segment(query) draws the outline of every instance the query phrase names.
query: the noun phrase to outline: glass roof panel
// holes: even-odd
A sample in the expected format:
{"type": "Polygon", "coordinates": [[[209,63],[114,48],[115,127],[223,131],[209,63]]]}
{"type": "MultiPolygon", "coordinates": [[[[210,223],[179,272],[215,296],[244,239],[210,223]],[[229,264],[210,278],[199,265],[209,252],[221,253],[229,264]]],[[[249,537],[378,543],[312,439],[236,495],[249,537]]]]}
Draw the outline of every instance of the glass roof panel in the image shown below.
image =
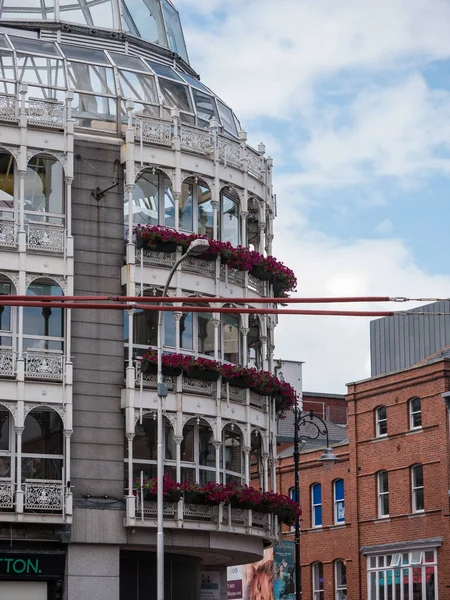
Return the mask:
{"type": "Polygon", "coordinates": [[[5,35],[1,34],[0,35],[0,47],[3,48],[9,48],[9,46],[6,40],[6,39],[5,35]]]}
{"type": "Polygon", "coordinates": [[[161,92],[165,100],[168,105],[184,111],[193,112],[188,93],[188,89],[187,86],[176,83],[167,79],[159,78],[159,84],[161,92]]]}
{"type": "Polygon", "coordinates": [[[123,29],[131,34],[162,46],[168,48],[167,38],[160,6],[158,0],[122,0],[123,29]]]}
{"type": "Polygon", "coordinates": [[[113,69],[101,66],[91,65],[75,62],[68,61],[67,68],[70,88],[80,90],[92,92],[98,94],[116,95],[115,89],[113,69]]]}
{"type": "Polygon", "coordinates": [[[180,56],[187,62],[188,62],[187,52],[182,30],[179,15],[173,6],[166,0],[161,0],[166,27],[167,35],[170,48],[180,56]]]}
{"type": "Polygon", "coordinates": [[[171,67],[154,62],[146,59],[146,61],[150,66],[156,74],[184,83],[181,77],[178,76],[175,71],[171,67]]]}
{"type": "Polygon", "coordinates": [[[117,66],[122,67],[126,69],[130,69],[144,71],[150,72],[147,66],[139,57],[116,53],[111,52],[110,55],[112,59],[117,66]]]}
{"type": "Polygon", "coordinates": [[[23,52],[27,52],[35,54],[43,54],[52,56],[61,57],[54,43],[40,40],[21,37],[15,36],[9,36],[12,43],[16,49],[23,52]]]}
{"type": "Polygon", "coordinates": [[[8,79],[15,80],[15,74],[13,60],[13,56],[11,52],[7,52],[0,49],[0,78],[4,79],[8,79]]]}
{"type": "Polygon", "coordinates": [[[209,93],[209,90],[199,81],[196,78],[191,76],[184,73],[181,73],[182,77],[192,86],[198,89],[207,93],[209,93]]]}
{"type": "Polygon", "coordinates": [[[116,4],[116,0],[59,0],[60,5],[59,10],[61,20],[68,22],[111,29],[119,28],[120,25],[118,19],[114,19],[115,12],[117,15],[116,4]]]}
{"type": "Polygon", "coordinates": [[[25,19],[42,20],[55,19],[54,0],[28,0],[25,2],[22,0],[4,0],[1,6],[0,13],[0,17],[4,19],[25,19]]]}
{"type": "Polygon", "coordinates": [[[229,108],[220,101],[216,99],[220,117],[221,119],[223,128],[229,133],[237,137],[237,131],[235,123],[233,119],[233,115],[231,109],[229,108]]]}
{"type": "Polygon", "coordinates": [[[197,110],[198,116],[203,120],[209,122],[214,117],[218,118],[217,111],[213,97],[205,94],[196,89],[192,89],[193,94],[195,103],[197,110]]]}
{"type": "Polygon", "coordinates": [[[87,48],[71,45],[65,44],[61,44],[61,48],[63,52],[67,58],[76,60],[80,60],[84,62],[104,64],[110,66],[110,63],[105,54],[102,50],[87,48]]]}
{"type": "Polygon", "coordinates": [[[155,104],[159,104],[158,94],[157,93],[155,79],[152,75],[146,75],[123,70],[119,70],[119,81],[121,89],[121,94],[123,98],[141,100],[141,101],[155,104]]]}
{"type": "Polygon", "coordinates": [[[17,57],[18,77],[19,81],[29,83],[43,85],[47,87],[66,87],[64,71],[64,65],[63,60],[33,56],[29,55],[23,55],[18,53],[17,57]]]}

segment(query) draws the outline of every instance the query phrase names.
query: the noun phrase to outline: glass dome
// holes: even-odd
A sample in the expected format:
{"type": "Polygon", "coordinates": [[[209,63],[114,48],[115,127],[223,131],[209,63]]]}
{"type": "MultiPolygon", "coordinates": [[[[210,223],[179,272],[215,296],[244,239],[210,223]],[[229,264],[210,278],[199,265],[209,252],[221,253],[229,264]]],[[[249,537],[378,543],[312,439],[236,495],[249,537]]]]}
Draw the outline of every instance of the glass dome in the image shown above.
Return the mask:
{"type": "Polygon", "coordinates": [[[0,18],[2,22],[44,21],[61,22],[82,25],[94,28],[113,30],[132,35],[158,45],[174,52],[188,63],[188,57],[180,20],[178,12],[169,0],[11,0],[4,0],[0,5],[0,18]]]}

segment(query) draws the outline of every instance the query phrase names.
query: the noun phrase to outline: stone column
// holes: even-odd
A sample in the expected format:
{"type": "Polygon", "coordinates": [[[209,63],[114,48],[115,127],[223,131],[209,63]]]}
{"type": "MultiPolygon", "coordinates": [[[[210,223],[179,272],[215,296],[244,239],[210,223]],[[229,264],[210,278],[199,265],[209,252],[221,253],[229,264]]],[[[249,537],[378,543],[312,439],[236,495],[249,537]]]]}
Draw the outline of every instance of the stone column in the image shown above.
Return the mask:
{"type": "Polygon", "coordinates": [[[176,445],[176,481],[179,482],[181,481],[181,444],[183,440],[183,436],[174,436],[174,440],[176,445]]]}
{"type": "Polygon", "coordinates": [[[22,488],[22,435],[25,427],[15,427],[16,439],[16,454],[17,458],[16,481],[16,513],[24,513],[24,492],[22,488]]]}
{"type": "Polygon", "coordinates": [[[213,442],[213,443],[215,450],[215,456],[216,478],[216,483],[220,484],[220,471],[221,467],[220,462],[220,450],[222,446],[222,442],[218,441],[213,442]]]}
{"type": "Polygon", "coordinates": [[[245,446],[243,447],[244,459],[244,471],[245,483],[246,485],[250,485],[250,459],[251,447],[245,446]]]}
{"type": "Polygon", "coordinates": [[[70,429],[64,429],[65,453],[64,462],[65,472],[65,511],[67,515],[72,515],[73,511],[73,496],[71,490],[70,484],[71,472],[71,449],[70,442],[73,431],[70,429]]]}
{"type": "Polygon", "coordinates": [[[126,510],[126,518],[135,518],[136,510],[136,499],[133,493],[133,442],[135,435],[134,433],[126,433],[127,442],[128,448],[128,456],[127,483],[126,510]]]}

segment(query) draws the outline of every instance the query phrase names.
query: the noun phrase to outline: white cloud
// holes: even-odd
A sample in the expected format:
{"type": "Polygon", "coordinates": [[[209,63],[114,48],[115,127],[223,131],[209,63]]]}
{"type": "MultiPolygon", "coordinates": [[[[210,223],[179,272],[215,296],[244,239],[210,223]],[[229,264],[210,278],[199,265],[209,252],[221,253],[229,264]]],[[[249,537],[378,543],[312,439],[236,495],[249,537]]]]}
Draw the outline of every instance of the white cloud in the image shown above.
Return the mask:
{"type": "MultiPolygon", "coordinates": [[[[384,296],[433,297],[447,297],[450,286],[450,275],[429,275],[418,267],[408,249],[399,240],[359,240],[352,242],[326,236],[319,232],[310,231],[284,232],[275,238],[275,255],[296,272],[298,283],[297,295],[301,297],[384,296]]],[[[304,372],[304,390],[345,393],[344,383],[370,377],[369,340],[369,317],[353,317],[285,316],[280,318],[276,333],[275,357],[305,361],[304,372]]],[[[320,310],[325,309],[387,311],[405,310],[415,307],[418,303],[397,304],[391,303],[369,304],[307,304],[299,307],[320,310]]]]}
{"type": "Polygon", "coordinates": [[[387,218],[385,218],[376,225],[374,229],[374,232],[380,235],[386,235],[392,232],[394,228],[394,226],[391,220],[387,218]]]}

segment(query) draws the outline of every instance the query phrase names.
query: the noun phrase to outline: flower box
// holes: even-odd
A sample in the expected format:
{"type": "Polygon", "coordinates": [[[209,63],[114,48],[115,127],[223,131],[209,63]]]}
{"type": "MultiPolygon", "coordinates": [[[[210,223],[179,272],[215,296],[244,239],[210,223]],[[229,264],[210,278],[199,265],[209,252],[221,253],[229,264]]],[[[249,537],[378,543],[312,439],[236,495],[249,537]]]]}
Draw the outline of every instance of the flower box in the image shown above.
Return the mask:
{"type": "Polygon", "coordinates": [[[177,246],[176,242],[166,242],[158,240],[152,240],[151,245],[148,244],[148,247],[152,250],[165,253],[172,253],[176,252],[177,246]]]}
{"type": "Polygon", "coordinates": [[[189,370],[185,371],[185,376],[191,378],[206,381],[214,382],[218,380],[220,376],[220,372],[218,371],[203,369],[193,366],[189,370]]]}
{"type": "Polygon", "coordinates": [[[250,382],[247,376],[238,376],[237,377],[229,378],[223,377],[222,379],[223,383],[228,383],[232,386],[242,389],[246,389],[250,387],[250,382]]]}
{"type": "Polygon", "coordinates": [[[217,260],[218,254],[210,251],[207,251],[197,256],[197,258],[203,260],[211,262],[213,262],[217,260]]]}
{"type": "Polygon", "coordinates": [[[181,498],[182,493],[181,490],[175,490],[167,492],[164,496],[164,501],[174,503],[178,502],[181,498]]]}
{"type": "Polygon", "coordinates": [[[206,495],[206,493],[190,491],[191,490],[186,490],[184,493],[184,499],[185,503],[190,504],[204,505],[207,504],[206,495]]]}
{"type": "Polygon", "coordinates": [[[274,277],[273,273],[265,269],[261,266],[254,266],[250,271],[250,275],[260,280],[261,281],[269,281],[274,277]]]}
{"type": "MultiPolygon", "coordinates": [[[[157,374],[157,364],[154,363],[144,358],[141,362],[141,369],[142,373],[147,374],[157,374]]],[[[167,376],[173,377],[177,377],[182,373],[182,369],[178,367],[173,367],[167,366],[163,364],[162,367],[162,373],[167,376]]]]}

